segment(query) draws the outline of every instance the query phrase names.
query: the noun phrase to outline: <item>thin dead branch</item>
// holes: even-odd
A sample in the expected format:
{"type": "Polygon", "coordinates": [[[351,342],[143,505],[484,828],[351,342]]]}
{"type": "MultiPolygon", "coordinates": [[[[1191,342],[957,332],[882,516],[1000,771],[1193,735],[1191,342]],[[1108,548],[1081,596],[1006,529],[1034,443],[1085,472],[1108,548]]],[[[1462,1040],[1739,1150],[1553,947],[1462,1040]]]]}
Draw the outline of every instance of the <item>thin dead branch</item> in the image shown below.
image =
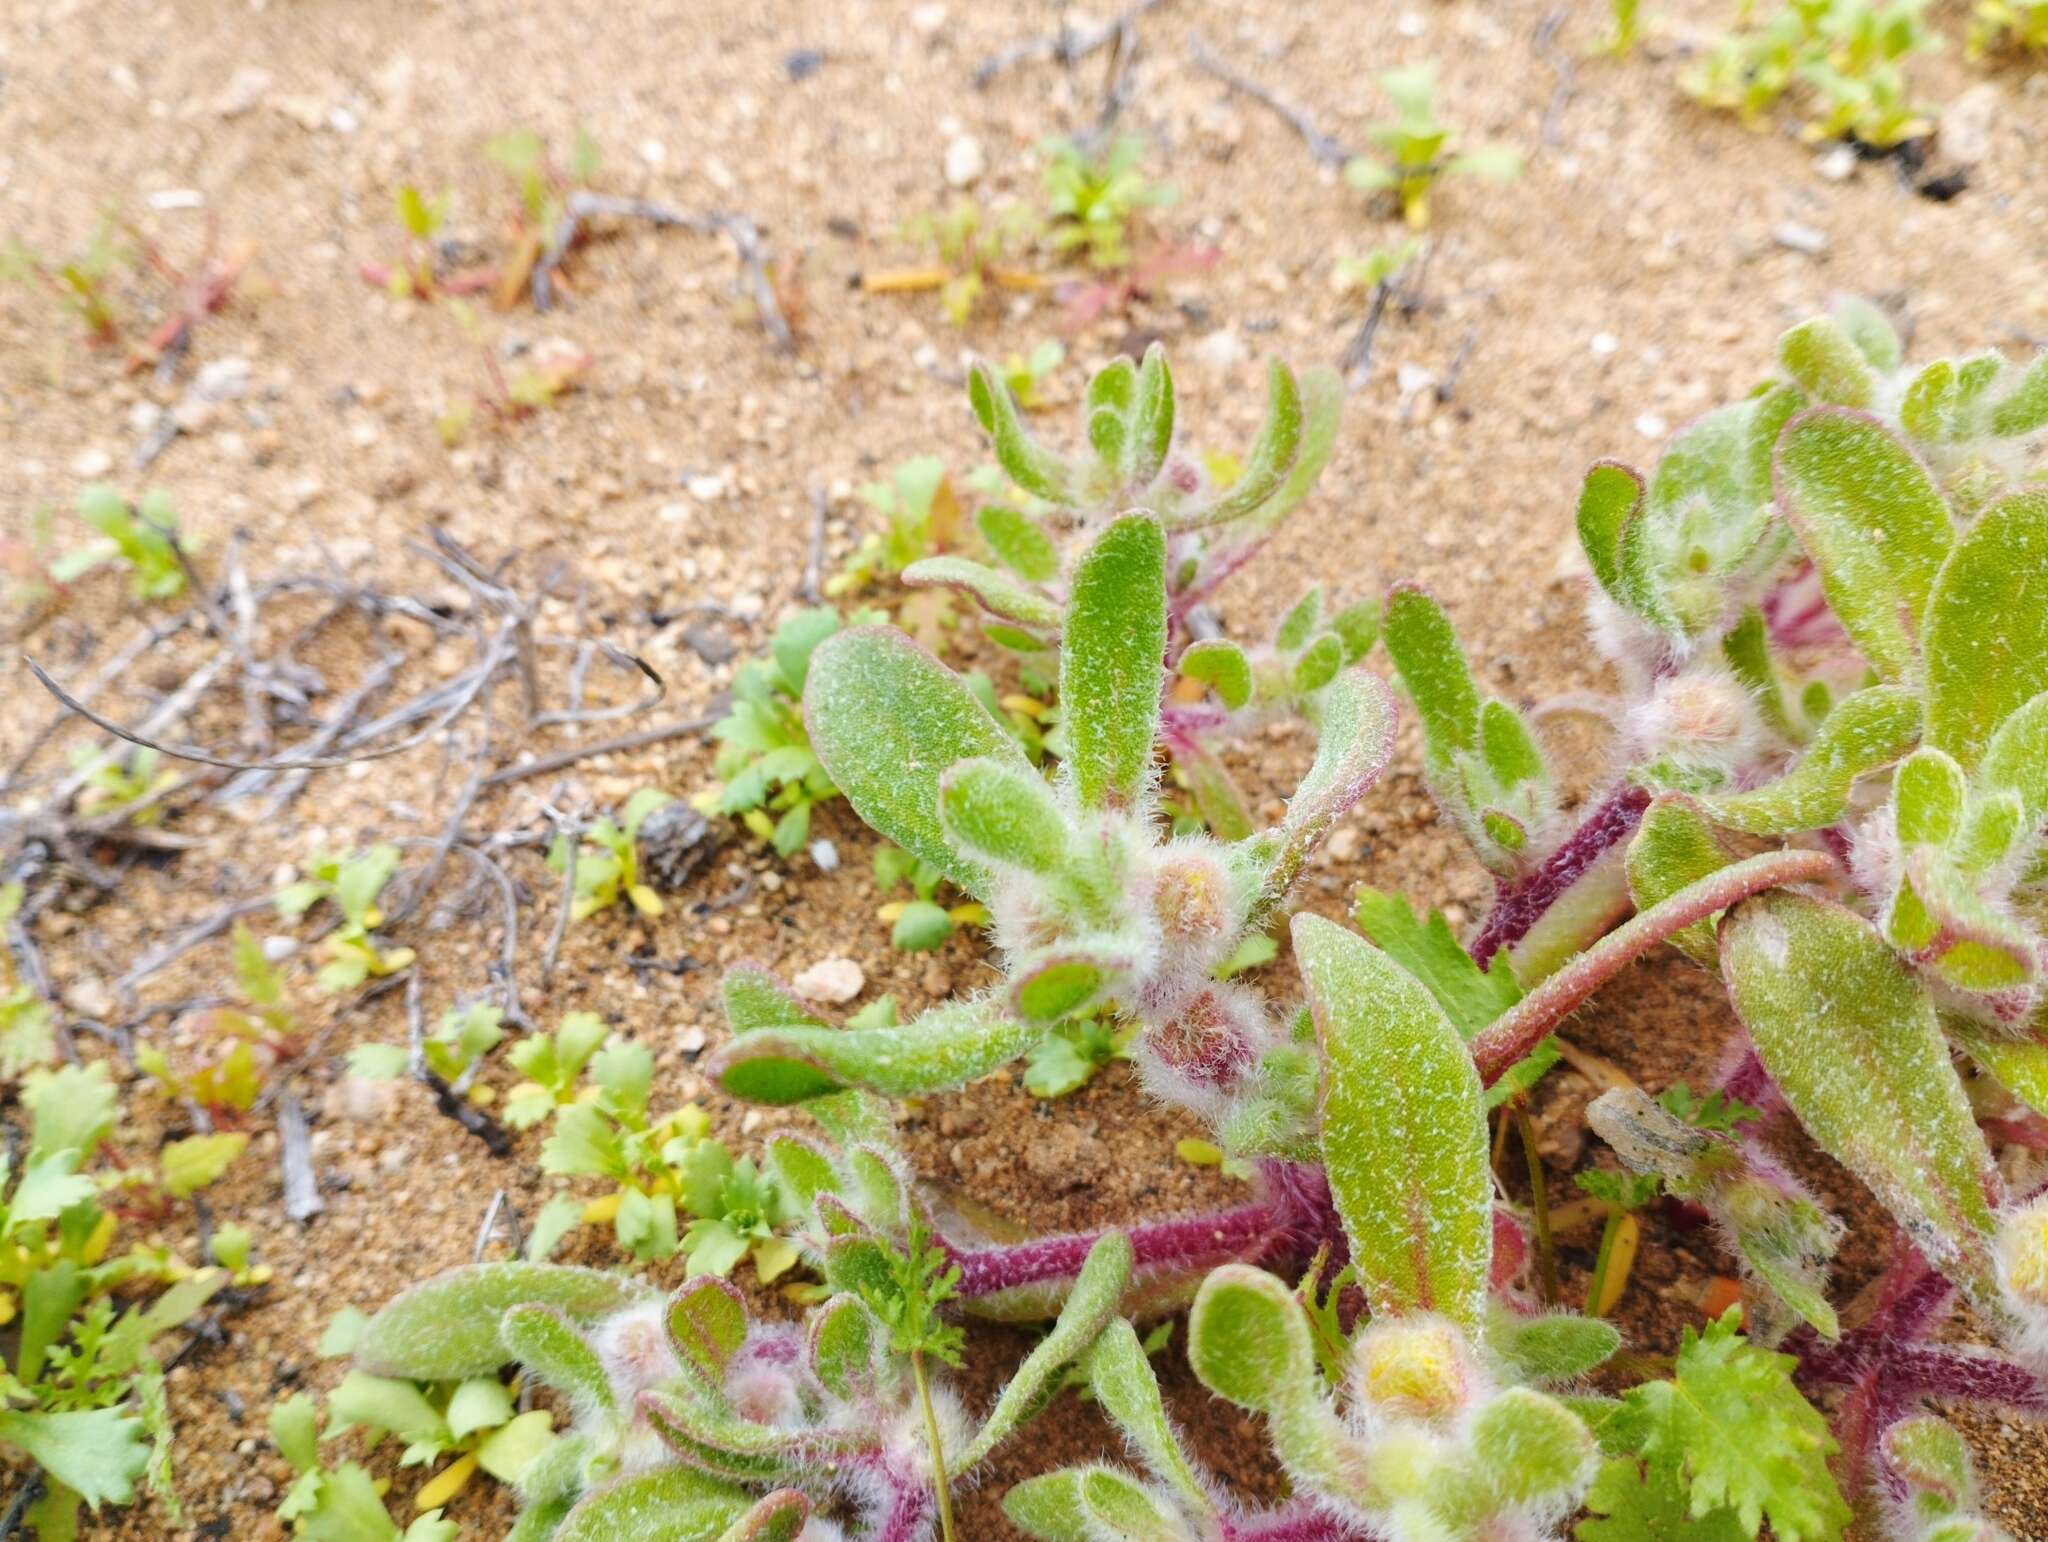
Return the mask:
{"type": "Polygon", "coordinates": [[[1134,30],[1137,20],[1160,4],[1163,0],[1140,0],[1097,28],[1078,30],[1063,25],[1057,32],[1011,45],[989,56],[977,68],[972,79],[976,90],[985,90],[1003,74],[1019,65],[1045,59],[1069,68],[1108,43],[1120,43],[1134,30]]]}
{"type": "Polygon", "coordinates": [[[288,1090],[277,1099],[277,1122],[285,1211],[292,1221],[303,1223],[325,1210],[312,1162],[308,1124],[303,1108],[288,1090]]]}
{"type": "Polygon", "coordinates": [[[554,304],[554,275],[591,218],[642,218],[662,227],[684,228],[701,234],[724,233],[736,248],[748,290],[764,327],[780,352],[795,353],[795,338],[782,309],[755,224],[746,215],[720,210],[697,212],[676,209],[652,201],[579,191],[567,198],[564,211],[532,272],[531,286],[535,309],[546,313],[554,304]]]}
{"type": "Polygon", "coordinates": [[[725,716],[725,698],[722,694],[712,702],[712,710],[700,716],[655,726],[630,734],[568,748],[528,762],[504,768],[485,777],[482,786],[491,788],[552,773],[594,756],[640,749],[707,731],[725,716]]]}
{"type": "Polygon", "coordinates": [[[1197,36],[1190,44],[1190,62],[1234,92],[1248,97],[1264,106],[1301,137],[1315,161],[1339,170],[1354,157],[1343,145],[1320,130],[1306,112],[1285,101],[1260,84],[1232,69],[1197,36]]]}

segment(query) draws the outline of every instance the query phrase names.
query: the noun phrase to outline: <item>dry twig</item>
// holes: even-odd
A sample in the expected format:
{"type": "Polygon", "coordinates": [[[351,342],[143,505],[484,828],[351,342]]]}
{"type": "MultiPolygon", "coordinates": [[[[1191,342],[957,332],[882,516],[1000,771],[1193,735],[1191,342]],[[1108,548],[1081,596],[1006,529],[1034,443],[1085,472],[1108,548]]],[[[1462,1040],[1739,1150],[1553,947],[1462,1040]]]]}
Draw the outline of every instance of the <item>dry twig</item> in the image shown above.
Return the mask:
{"type": "Polygon", "coordinates": [[[1320,130],[1305,112],[1282,99],[1258,83],[1232,69],[1197,38],[1190,43],[1190,60],[1200,69],[1225,85],[1229,90],[1250,97],[1276,115],[1303,139],[1314,160],[1339,170],[1354,157],[1344,146],[1320,130]]]}

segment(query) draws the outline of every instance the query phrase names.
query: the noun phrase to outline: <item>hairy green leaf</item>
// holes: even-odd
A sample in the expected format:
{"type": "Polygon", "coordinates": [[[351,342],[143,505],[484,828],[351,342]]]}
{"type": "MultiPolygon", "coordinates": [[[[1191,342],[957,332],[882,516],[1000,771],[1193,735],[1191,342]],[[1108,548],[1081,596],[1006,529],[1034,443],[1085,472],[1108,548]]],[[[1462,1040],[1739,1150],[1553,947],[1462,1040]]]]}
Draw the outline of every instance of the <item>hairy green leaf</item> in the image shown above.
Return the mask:
{"type": "Polygon", "coordinates": [[[1990,1255],[1995,1223],[1987,1196],[1997,1182],[1990,1156],[1952,1065],[1927,989],[1867,922],[1832,902],[1781,891],[1743,903],[1722,927],[1722,964],[1730,995],[1766,1068],[1813,1139],[1863,1181],[1933,1263],[1970,1289],[1980,1305],[1997,1300],[1990,1255]]]}
{"type": "Polygon", "coordinates": [[[1156,519],[1138,513],[1113,522],[1081,558],[1075,573],[1062,644],[1060,687],[1070,751],[1064,764],[1084,809],[1135,804],[1149,781],[1163,680],[1166,636],[1165,536],[1156,519]]]}
{"type": "Polygon", "coordinates": [[[413,1379],[453,1381],[493,1373],[508,1359],[498,1334],[500,1320],[511,1307],[530,1303],[557,1308],[574,1322],[586,1323],[654,1297],[655,1291],[624,1277],[596,1270],[541,1263],[497,1262],[456,1269],[415,1286],[397,1296],[365,1324],[355,1347],[356,1365],[373,1374],[413,1379]]]}
{"type": "Polygon", "coordinates": [[[1919,739],[1922,717],[1918,696],[1902,686],[1877,685],[1848,695],[1830,711],[1803,755],[1782,777],[1749,791],[1699,798],[1696,805],[1715,823],[1752,835],[1784,835],[1828,826],[1846,814],[1854,781],[1905,756],[1919,739]]]}
{"type": "Polygon", "coordinates": [[[1351,1243],[1353,1261],[1374,1314],[1433,1311],[1476,1333],[1484,1322],[1492,1246],[1492,1193],[1480,1079],[1456,1029],[1425,988],[1364,939],[1322,918],[1303,913],[1292,922],[1295,948],[1325,1059],[1320,1139],[1333,1197],[1351,1243]]]}
{"type": "Polygon", "coordinates": [[[1043,1029],[1011,1020],[993,997],[958,1002],[927,1012],[907,1024],[887,1028],[839,1029],[799,1025],[759,1029],[739,1036],[707,1058],[706,1070],[728,1093],[757,1102],[783,1104],[807,1100],[848,1087],[860,1087],[892,1097],[918,1096],[971,1082],[1026,1053],[1043,1029]]]}
{"type": "Polygon", "coordinates": [[[1953,755],[1967,769],[1974,766],[2001,722],[2048,686],[2048,490],[2015,491],[1989,504],[1961,534],[1936,578],[1928,603],[1925,633],[1928,743],[1953,755]]]}
{"type": "Polygon", "coordinates": [[[986,868],[956,850],[946,836],[939,814],[939,782],[957,762],[980,756],[1027,771],[1030,765],[1016,739],[996,721],[968,684],[901,633],[881,628],[858,627],[839,632],[819,646],[811,661],[805,693],[805,714],[813,748],[833,781],[868,825],[930,864],[967,891],[985,899],[990,881],[986,868]]]}
{"type": "Polygon", "coordinates": [[[959,843],[983,859],[1043,875],[1058,871],[1069,858],[1069,831],[1052,792],[1038,773],[1001,762],[979,758],[956,763],[940,781],[940,813],[947,832],[959,843]]]}
{"type": "Polygon", "coordinates": [[[1775,467],[1779,504],[1817,566],[1829,605],[1862,652],[1886,681],[1904,681],[1917,677],[1921,620],[1937,573],[1949,552],[1954,530],[1947,506],[1925,465],[1877,419],[1839,406],[1807,410],[1789,422],[1778,442],[1775,467]]]}

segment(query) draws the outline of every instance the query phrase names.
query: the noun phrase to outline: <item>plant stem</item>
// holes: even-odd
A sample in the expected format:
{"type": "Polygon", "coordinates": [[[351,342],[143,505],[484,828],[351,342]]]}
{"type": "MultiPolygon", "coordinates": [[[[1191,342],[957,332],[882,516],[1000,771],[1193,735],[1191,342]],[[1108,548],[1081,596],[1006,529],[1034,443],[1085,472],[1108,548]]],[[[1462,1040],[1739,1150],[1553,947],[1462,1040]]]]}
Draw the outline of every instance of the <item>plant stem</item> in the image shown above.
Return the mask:
{"type": "Polygon", "coordinates": [[[1557,1307],[1560,1295],[1555,1250],[1551,1227],[1544,1168],[1537,1147],[1535,1128],[1524,1104],[1518,1099],[1514,1106],[1513,1116],[1527,1164],[1532,1192],[1532,1206],[1539,1265],[1539,1276],[1543,1301],[1546,1307],[1557,1307]]]}
{"type": "Polygon", "coordinates": [[[954,1542],[950,1489],[941,1438],[931,1399],[921,1351],[914,1349],[909,1357],[926,1427],[932,1462],[934,1483],[943,1542],[954,1542]]]}
{"type": "Polygon", "coordinates": [[[1784,885],[1822,880],[1841,871],[1827,853],[1808,850],[1782,850],[1751,857],[1710,874],[1638,914],[1539,985],[1473,1041],[1472,1050],[1484,1085],[1490,1085],[1537,1046],[1559,1023],[1621,969],[1679,931],[1753,895],[1784,885]]]}
{"type": "Polygon", "coordinates": [[[1609,1210],[1603,1231],[1584,1307],[1585,1316],[1601,1317],[1600,1302],[1605,1292],[1606,1279],[1615,1244],[1625,1212],[1616,1208],[1609,1210]]]}

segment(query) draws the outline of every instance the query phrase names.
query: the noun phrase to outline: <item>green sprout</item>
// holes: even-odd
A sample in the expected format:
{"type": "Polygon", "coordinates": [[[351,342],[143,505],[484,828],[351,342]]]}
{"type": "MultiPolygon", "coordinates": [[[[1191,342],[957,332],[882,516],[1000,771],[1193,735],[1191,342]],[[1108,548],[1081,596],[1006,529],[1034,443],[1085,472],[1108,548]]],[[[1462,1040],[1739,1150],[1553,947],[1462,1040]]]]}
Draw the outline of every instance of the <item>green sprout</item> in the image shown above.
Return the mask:
{"type": "Polygon", "coordinates": [[[50,565],[52,579],[68,584],[101,567],[119,563],[129,570],[131,592],[140,600],[175,599],[186,586],[186,569],[179,552],[181,537],[167,495],[158,489],[145,494],[138,504],[131,505],[108,484],[91,484],[79,495],[78,516],[99,533],[101,538],[59,558],[50,565]]]}
{"type": "Polygon", "coordinates": [[[1047,280],[1019,264],[1025,251],[1038,234],[1039,220],[1027,206],[1012,201],[991,215],[972,202],[960,201],[946,210],[905,221],[901,239],[929,251],[931,261],[922,265],[871,270],[862,274],[861,287],[867,293],[908,293],[938,291],[946,318],[956,327],[965,327],[991,290],[1030,294],[1045,288],[1047,280]]]}
{"type": "Polygon", "coordinates": [[[94,345],[111,345],[119,335],[119,317],[108,291],[109,282],[123,258],[115,240],[120,222],[111,214],[102,216],[89,243],[77,256],[54,261],[11,239],[0,253],[0,279],[41,286],[54,297],[64,312],[76,319],[94,345]]]}
{"type": "Polygon", "coordinates": [[[1912,101],[1905,70],[1911,58],[1939,50],[1942,41],[1923,20],[1927,0],[1794,0],[1718,40],[1700,64],[1681,75],[1681,86],[1706,106],[1738,114],[1745,123],[1759,124],[1785,93],[1800,85],[1812,95],[1811,113],[1802,133],[1811,140],[1847,137],[1883,149],[1931,132],[1932,116],[1912,101]]]}
{"type": "Polygon", "coordinates": [[[331,903],[340,915],[340,924],[322,940],[321,949],[328,961],[318,975],[319,988],[330,993],[353,989],[370,979],[387,977],[408,967],[417,956],[412,948],[385,948],[375,934],[383,919],[376,900],[397,869],[401,859],[397,846],[383,843],[352,855],[320,854],[307,865],[305,877],[279,891],[274,900],[281,916],[298,918],[323,901],[331,903]]]}
{"type": "Polygon", "coordinates": [[[30,1069],[51,1064],[58,1056],[53,1009],[18,971],[13,947],[5,941],[5,932],[15,924],[25,899],[25,884],[15,881],[0,885],[0,1078],[12,1082],[30,1069]]]}
{"type": "Polygon", "coordinates": [[[72,756],[72,767],[86,778],[78,803],[80,812],[89,815],[123,816],[134,826],[147,826],[161,819],[163,811],[156,799],[179,780],[177,773],[161,766],[161,753],[149,746],[137,746],[122,758],[87,747],[79,747],[72,756]]]}
{"type": "Polygon", "coordinates": [[[1125,135],[1100,148],[1089,148],[1068,138],[1049,138],[1037,147],[1044,160],[1042,176],[1049,244],[1060,254],[1079,252],[1092,269],[1107,270],[1126,268],[1133,262],[1132,237],[1147,211],[1173,203],[1175,190],[1151,182],[1140,169],[1148,150],[1143,138],[1125,135]]]}
{"type": "MultiPolygon", "coordinates": [[[[674,801],[668,793],[644,787],[630,796],[617,823],[607,816],[582,829],[575,854],[574,891],[570,918],[578,922],[625,899],[642,916],[655,917],[664,913],[664,903],[656,892],[640,880],[637,839],[640,827],[654,810],[674,801]]],[[[551,843],[546,859],[550,870],[563,874],[569,866],[571,846],[566,833],[551,843]]]]}
{"type": "Polygon", "coordinates": [[[891,926],[891,945],[906,952],[928,952],[942,947],[961,926],[986,926],[990,920],[987,908],[973,899],[947,906],[937,903],[939,890],[949,886],[944,870],[904,849],[885,842],[876,852],[872,863],[875,881],[884,894],[907,882],[913,892],[913,899],[889,901],[880,908],[879,917],[891,926]]]}
{"type": "Polygon", "coordinates": [[[2048,0],[1978,0],[1973,9],[1969,34],[1969,48],[1974,56],[1980,56],[2002,49],[2048,52],[2048,0]]]}
{"type": "Polygon", "coordinates": [[[1440,177],[1475,176],[1498,182],[1511,181],[1521,173],[1521,156],[1512,149],[1493,145],[1460,150],[1453,130],[1436,118],[1436,67],[1428,63],[1384,73],[1378,77],[1379,87],[1394,105],[1398,116],[1393,122],[1374,126],[1369,135],[1388,159],[1352,158],[1342,171],[1350,186],[1369,193],[1392,192],[1409,227],[1420,231],[1430,224],[1432,191],[1440,177]]]}
{"type": "Polygon", "coordinates": [[[869,535],[825,586],[826,595],[833,598],[871,588],[880,578],[897,576],[917,560],[942,553],[959,541],[962,509],[943,460],[926,455],[908,460],[895,467],[887,481],[864,484],[858,491],[861,501],[883,518],[884,530],[869,535]]]}

